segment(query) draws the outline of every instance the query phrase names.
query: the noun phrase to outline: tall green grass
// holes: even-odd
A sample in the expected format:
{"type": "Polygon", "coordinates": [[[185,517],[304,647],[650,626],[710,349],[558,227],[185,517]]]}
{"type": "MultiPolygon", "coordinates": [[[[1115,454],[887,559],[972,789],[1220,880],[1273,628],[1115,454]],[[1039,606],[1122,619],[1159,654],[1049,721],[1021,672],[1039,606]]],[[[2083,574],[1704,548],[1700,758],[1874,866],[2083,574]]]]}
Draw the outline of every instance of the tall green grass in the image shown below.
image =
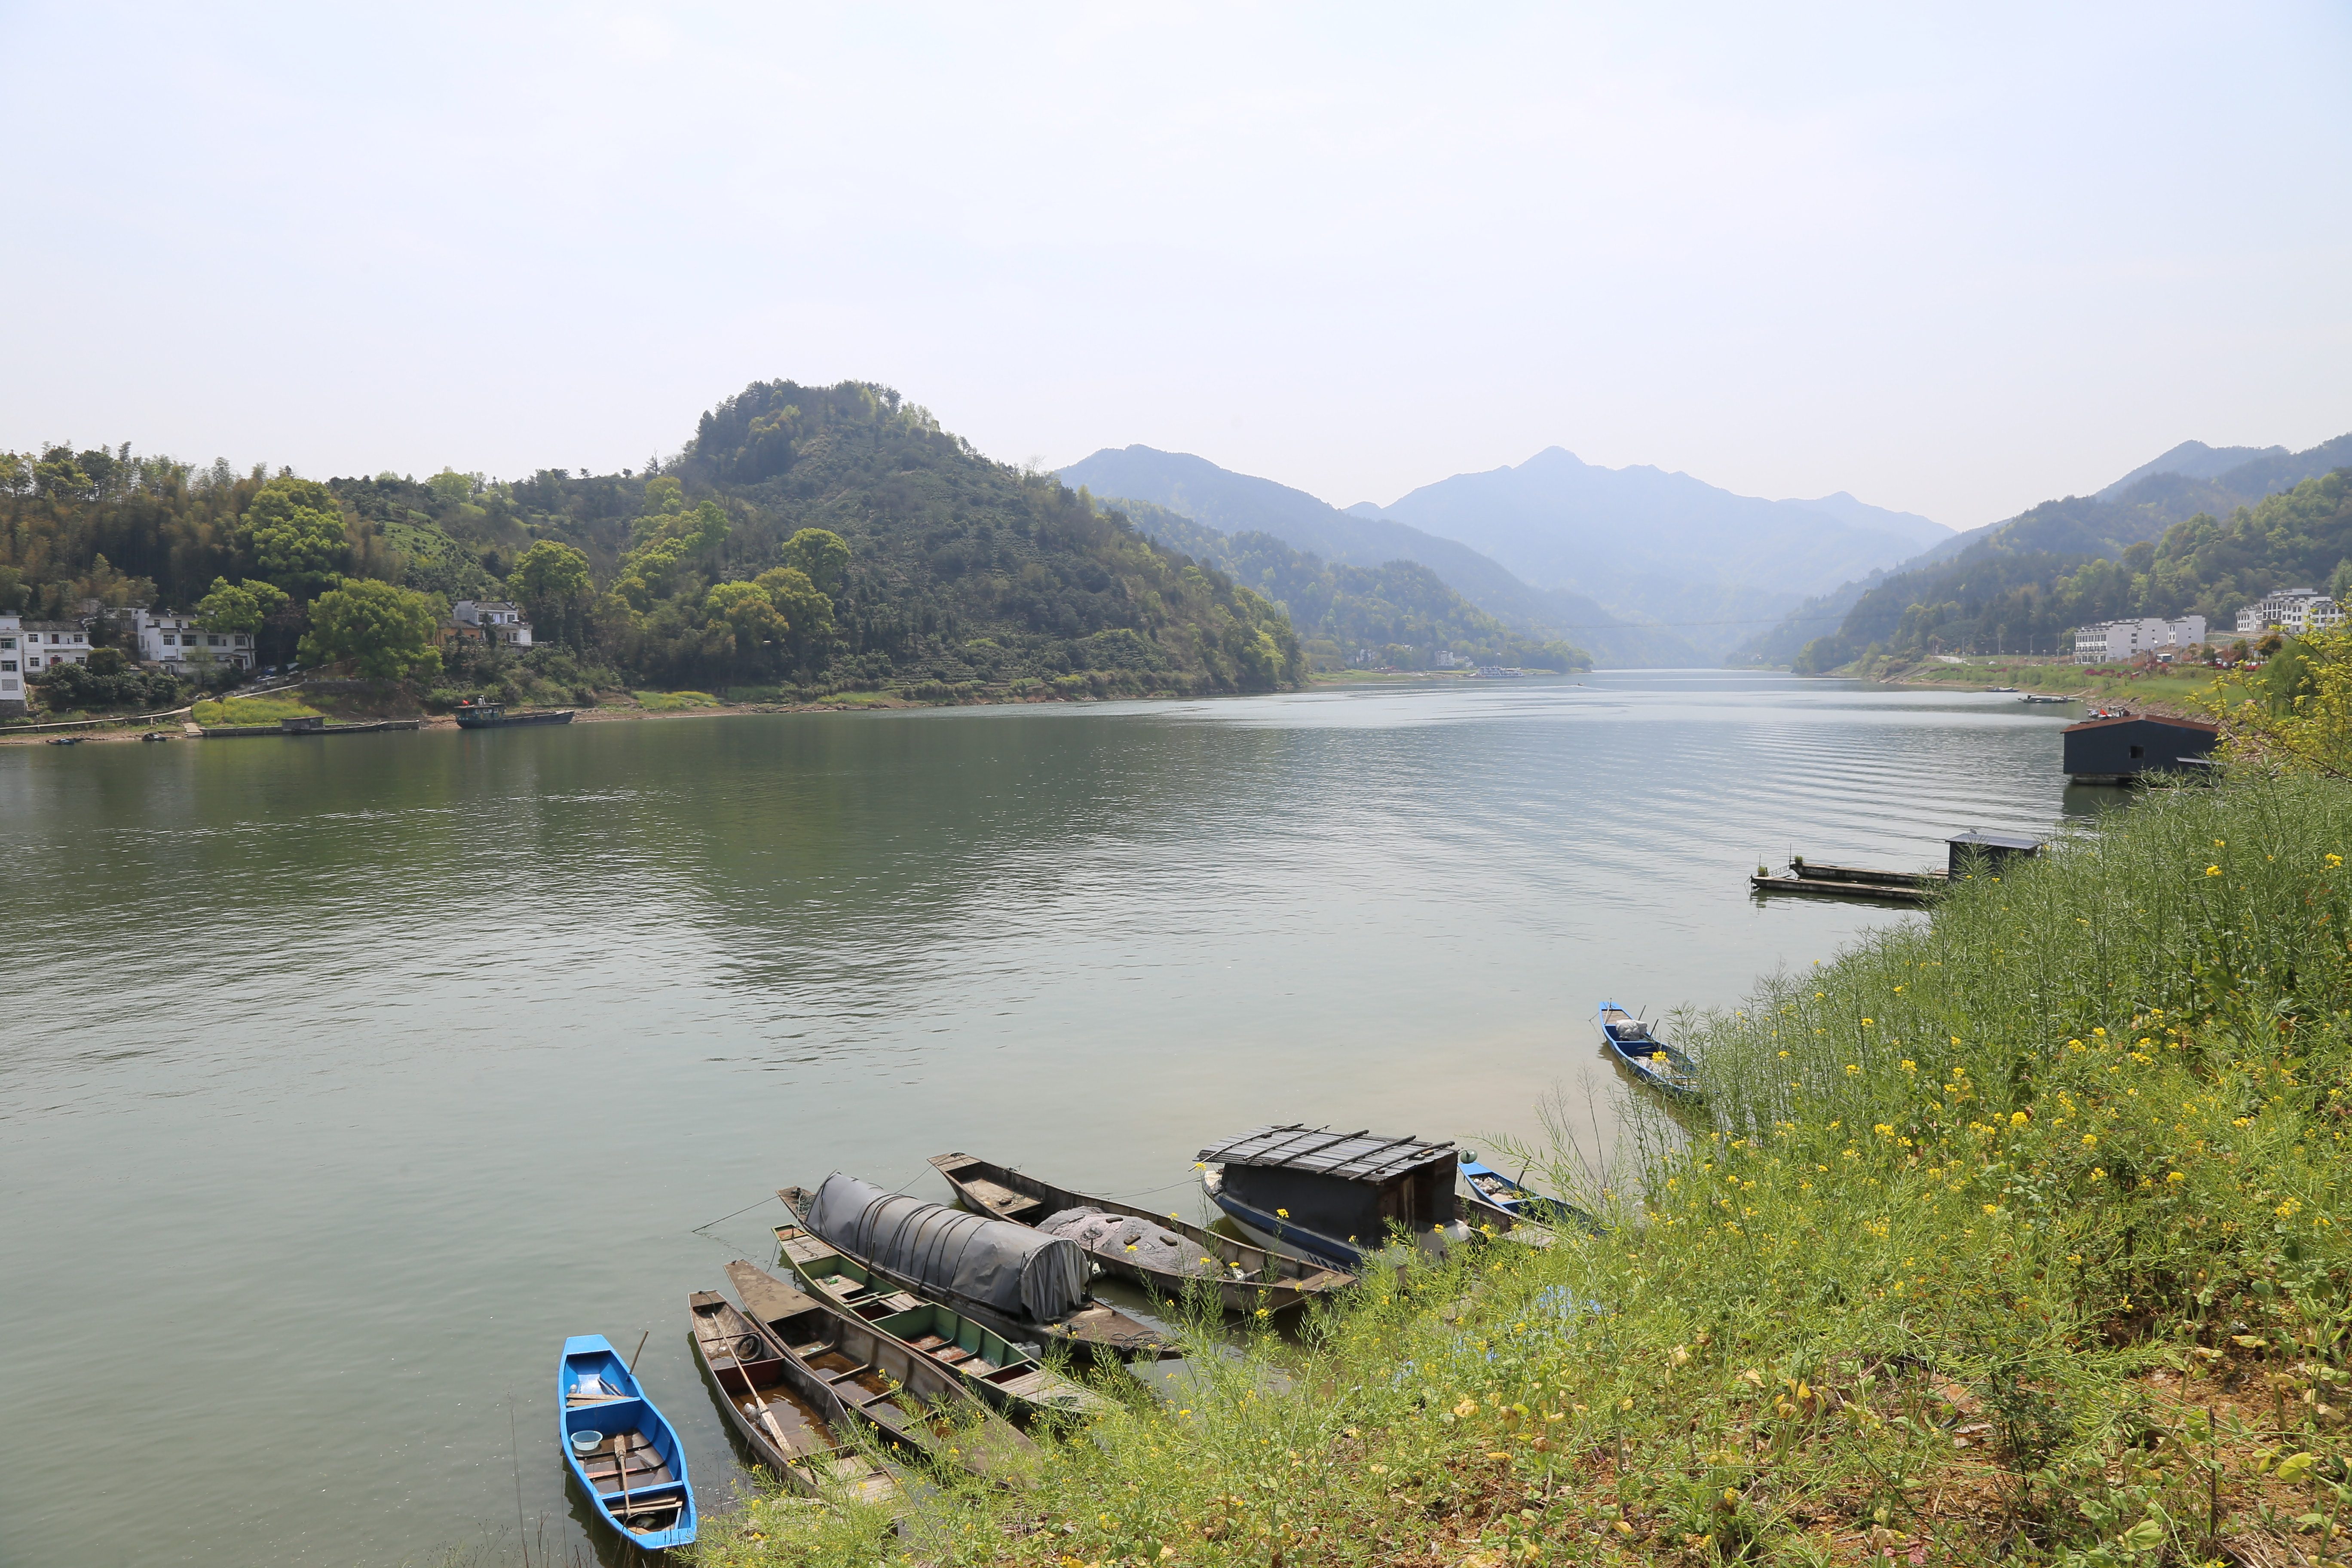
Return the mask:
{"type": "Polygon", "coordinates": [[[918,1505],[901,1536],[877,1537],[870,1516],[782,1499],[710,1521],[698,1560],[712,1563],[1264,1563],[1700,1562],[2321,1563],[2340,1556],[2352,1493],[2347,1436],[2346,1067],[2352,1058],[2352,793],[2317,782],[2253,782],[2156,793],[2031,864],[1957,884],[1928,923],[1881,931],[1830,963],[1763,981],[1744,1005],[1686,1020],[1709,1093],[1695,1114],[1637,1103],[1624,1163],[1595,1177],[1566,1148],[1553,1151],[1554,1183],[1609,1215],[1611,1229],[1538,1249],[1500,1242],[1378,1277],[1286,1338],[1258,1330],[1238,1359],[1210,1357],[1176,1404],[1134,1399],[1085,1436],[1052,1444],[1042,1479],[1017,1495],[952,1485],[918,1505]]]}

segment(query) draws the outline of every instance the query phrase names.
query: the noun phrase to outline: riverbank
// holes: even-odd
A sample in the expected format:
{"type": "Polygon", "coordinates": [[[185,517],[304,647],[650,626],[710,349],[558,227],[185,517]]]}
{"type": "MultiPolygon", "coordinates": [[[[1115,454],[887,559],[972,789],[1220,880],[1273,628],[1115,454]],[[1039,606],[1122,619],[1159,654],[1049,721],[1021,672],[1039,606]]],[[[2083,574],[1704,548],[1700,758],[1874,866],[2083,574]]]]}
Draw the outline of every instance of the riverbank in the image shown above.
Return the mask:
{"type": "Polygon", "coordinates": [[[2210,718],[2197,699],[2210,691],[2223,672],[2205,667],[2157,667],[2131,669],[2116,667],[2084,667],[2066,661],[2019,658],[1978,660],[1958,666],[1932,661],[1888,666],[1864,677],[1885,684],[1979,691],[1991,687],[2016,687],[2021,691],[2128,707],[2134,710],[2178,717],[2210,718]]]}
{"type": "MultiPolygon", "coordinates": [[[[850,691],[806,701],[737,702],[705,693],[601,692],[595,704],[572,707],[574,723],[761,714],[891,710],[940,707],[1046,704],[1108,700],[1191,700],[1165,693],[1095,695],[1049,692],[925,698],[884,691],[850,691]]],[[[452,715],[425,713],[414,701],[393,703],[305,699],[298,687],[285,695],[200,703],[191,721],[202,724],[274,723],[286,717],[319,714],[333,719],[416,718],[423,731],[458,729],[452,715]]],[[[139,742],[149,731],[160,730],[178,739],[184,734],[183,710],[167,716],[131,716],[78,721],[73,732],[88,742],[139,742]]],[[[0,729],[0,746],[44,743],[54,731],[0,729]]]]}
{"type": "Polygon", "coordinates": [[[1437,1563],[1493,1568],[1517,1562],[2322,1563],[2352,1512],[2344,1404],[2352,1214],[2341,1158],[2352,1052],[2346,856],[2352,855],[2352,793],[2293,781],[2166,791],[1999,880],[1956,888],[1931,921],[1868,936],[1829,964],[1761,984],[1742,1006],[1684,1023],[1708,1071],[1709,1106],[1683,1124],[1638,1105],[1639,1152],[1597,1185],[1563,1155],[1552,1181],[1612,1217],[1612,1230],[1539,1251],[1497,1244],[1369,1288],[1287,1342],[1264,1335],[1166,1409],[1137,1394],[1086,1438],[1052,1444],[1036,1483],[1017,1496],[953,1486],[919,1502],[898,1540],[874,1513],[776,1497],[705,1522],[704,1563],[1437,1563]]]}

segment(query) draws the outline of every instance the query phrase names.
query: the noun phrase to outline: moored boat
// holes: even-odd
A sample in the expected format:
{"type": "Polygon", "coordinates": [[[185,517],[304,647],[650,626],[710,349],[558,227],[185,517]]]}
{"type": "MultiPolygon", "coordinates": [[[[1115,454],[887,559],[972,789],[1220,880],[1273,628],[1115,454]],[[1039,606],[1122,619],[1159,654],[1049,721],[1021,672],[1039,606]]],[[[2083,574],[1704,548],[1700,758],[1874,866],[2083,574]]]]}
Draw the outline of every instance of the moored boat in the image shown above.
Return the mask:
{"type": "Polygon", "coordinates": [[[1423,1247],[1467,1239],[1473,1234],[1460,1221],[1454,1174],[1456,1157],[1453,1144],[1287,1124],[1261,1128],[1199,1152],[1203,1190],[1226,1215],[1264,1246],[1344,1269],[1360,1269],[1400,1228],[1423,1247]]]}
{"type": "Polygon", "coordinates": [[[577,710],[521,710],[510,712],[500,703],[476,698],[460,700],[452,711],[457,724],[466,729],[548,724],[569,724],[577,710]]]}
{"type": "Polygon", "coordinates": [[[1643,1081],[1673,1098],[1693,1100],[1700,1095],[1696,1063],[1681,1050],[1654,1037],[1649,1024],[1611,1002],[1603,1002],[1599,1009],[1598,1022],[1608,1048],[1643,1081]]]}
{"type": "Polygon", "coordinates": [[[1024,1419],[1044,1415],[1071,1417],[1099,1414],[1111,1405],[1104,1396],[1042,1363],[1025,1350],[949,1307],[877,1279],[860,1264],[799,1225],[774,1227],[782,1258],[811,1293],[860,1317],[876,1330],[951,1372],[971,1392],[1010,1415],[1024,1419]]]}
{"type": "Polygon", "coordinates": [[[836,1171],[814,1194],[796,1186],[778,1193],[808,1229],[863,1266],[875,1277],[923,1299],[937,1300],[1017,1344],[1055,1341],[1121,1357],[1158,1357],[1173,1350],[1169,1333],[1089,1294],[1090,1262],[1076,1243],[1004,1221],[885,1191],[836,1171]]]}
{"type": "Polygon", "coordinates": [[[1580,1229],[1598,1235],[1601,1227],[1596,1217],[1580,1206],[1540,1194],[1486,1164],[1469,1150],[1462,1150],[1459,1156],[1463,1202],[1471,1224],[1496,1223],[1507,1228],[1520,1226],[1580,1229]]]}
{"type": "Polygon", "coordinates": [[[1136,1280],[1160,1296],[1177,1298],[1205,1284],[1215,1287],[1227,1311],[1278,1311],[1355,1283],[1353,1274],[1286,1252],[1235,1241],[1171,1215],[1160,1216],[1119,1201],[1078,1193],[1002,1165],[959,1152],[936,1156],[930,1161],[969,1208],[1076,1241],[1104,1270],[1136,1280]]]}
{"type": "Polygon", "coordinates": [[[1017,1481],[1037,1452],[1032,1441],[969,1392],[948,1370],[828,1302],[803,1292],[745,1259],[726,1266],[746,1311],[773,1349],[797,1359],[838,1395],[844,1411],[871,1426],[886,1441],[940,1463],[992,1480],[1017,1481]]]}
{"type": "Polygon", "coordinates": [[[644,1394],[629,1367],[602,1335],[567,1338],[560,1361],[557,1390],[559,1438],[567,1464],[601,1519],[642,1550],[657,1551],[691,1543],[697,1537],[698,1517],[685,1456],[669,1422],[644,1394]]]}
{"type": "Polygon", "coordinates": [[[899,1496],[898,1481],[890,1470],[837,1436],[849,1419],[839,1393],[796,1357],[782,1351],[718,1292],[696,1291],[688,1300],[697,1357],[717,1387],[730,1425],[762,1463],[803,1494],[820,1497],[844,1489],[865,1501],[887,1502],[899,1496]]]}

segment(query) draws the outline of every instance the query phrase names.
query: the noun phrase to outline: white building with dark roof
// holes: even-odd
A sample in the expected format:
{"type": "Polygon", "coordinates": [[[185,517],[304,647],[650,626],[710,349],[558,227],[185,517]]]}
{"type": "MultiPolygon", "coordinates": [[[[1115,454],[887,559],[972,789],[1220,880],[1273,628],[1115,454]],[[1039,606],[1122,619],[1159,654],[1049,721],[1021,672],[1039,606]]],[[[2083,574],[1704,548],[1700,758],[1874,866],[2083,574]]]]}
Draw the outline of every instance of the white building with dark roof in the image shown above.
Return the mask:
{"type": "Polygon", "coordinates": [[[141,660],[172,666],[173,674],[184,673],[190,665],[233,664],[241,668],[251,668],[256,659],[255,638],[251,633],[208,631],[202,627],[194,612],[150,611],[137,607],[131,612],[136,637],[137,656],[141,660]]]}
{"type": "Polygon", "coordinates": [[[485,642],[497,646],[524,648],[532,646],[532,631],[520,606],[509,601],[480,602],[459,600],[452,607],[452,618],[458,626],[476,629],[485,642]]]}
{"type": "Polygon", "coordinates": [[[2342,624],[2346,613],[2335,599],[2310,588],[2280,588],[2239,611],[2236,632],[2242,637],[2261,635],[2274,629],[2292,637],[2342,624]]]}
{"type": "Polygon", "coordinates": [[[2204,616],[2192,615],[2170,621],[2154,617],[2112,621],[2077,628],[2074,635],[2074,662],[2084,665],[2127,662],[2143,653],[2174,652],[2206,641],[2208,628],[2204,616]]]}

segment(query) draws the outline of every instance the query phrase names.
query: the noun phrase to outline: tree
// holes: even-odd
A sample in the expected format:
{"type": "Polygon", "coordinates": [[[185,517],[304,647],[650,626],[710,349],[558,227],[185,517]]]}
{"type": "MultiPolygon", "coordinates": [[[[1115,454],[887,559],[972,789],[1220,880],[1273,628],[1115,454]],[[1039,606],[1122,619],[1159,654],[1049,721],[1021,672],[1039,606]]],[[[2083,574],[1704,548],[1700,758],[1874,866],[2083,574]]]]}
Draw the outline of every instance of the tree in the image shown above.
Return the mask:
{"type": "Polygon", "coordinates": [[[508,593],[524,607],[540,640],[560,640],[576,648],[584,645],[587,611],[593,599],[593,584],[587,557],[576,548],[551,540],[537,541],[517,559],[507,582],[508,593]]]}
{"type": "Polygon", "coordinates": [[[2352,626],[2332,628],[2285,643],[2275,659],[2262,671],[2242,673],[2205,701],[2223,725],[2223,757],[2231,762],[2342,779],[2352,778],[2352,626]]]}
{"type": "Polygon", "coordinates": [[[794,533],[784,544],[785,563],[802,572],[819,592],[829,595],[836,594],[851,559],[850,547],[836,534],[824,529],[804,528],[794,533]]]}
{"type": "Polygon", "coordinates": [[[789,627],[763,587],[752,583],[738,581],[718,584],[709,591],[704,607],[713,625],[724,625],[733,636],[735,658],[747,664],[761,660],[763,646],[781,639],[789,627]]]}
{"type": "Polygon", "coordinates": [[[267,580],[250,579],[233,585],[224,577],[215,577],[211,589],[195,607],[199,625],[207,631],[259,634],[271,616],[289,603],[289,595],[267,580]]]}
{"type": "Polygon", "coordinates": [[[307,664],[349,662],[365,678],[378,679],[426,679],[438,672],[442,659],[432,640],[439,617],[436,603],[422,593],[372,580],[352,580],[319,597],[310,606],[311,628],[299,644],[299,658],[307,664]]]}
{"type": "Polygon", "coordinates": [[[238,541],[262,575],[287,591],[297,595],[330,586],[348,562],[349,549],[340,506],[326,485],[283,476],[262,486],[239,523],[238,541]]]}

